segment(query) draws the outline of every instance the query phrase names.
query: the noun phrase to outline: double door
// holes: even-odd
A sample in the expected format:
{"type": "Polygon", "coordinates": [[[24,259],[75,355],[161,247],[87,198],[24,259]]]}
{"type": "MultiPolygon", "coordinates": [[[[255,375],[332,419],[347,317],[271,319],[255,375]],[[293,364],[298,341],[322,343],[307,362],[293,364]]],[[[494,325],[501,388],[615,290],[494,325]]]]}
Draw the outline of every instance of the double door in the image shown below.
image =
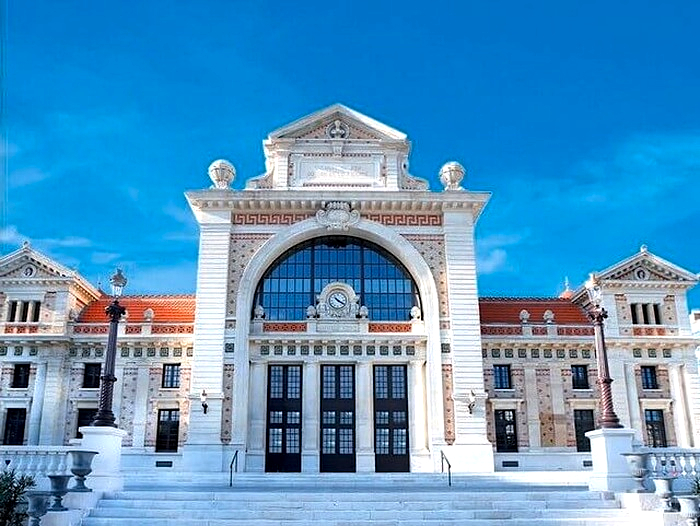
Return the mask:
{"type": "MultiPolygon", "coordinates": [[[[320,393],[306,393],[320,398],[320,415],[319,459],[321,472],[352,472],[356,471],[357,427],[356,414],[356,377],[354,365],[324,365],[320,367],[320,393]]],[[[268,365],[266,454],[265,469],[269,472],[301,472],[302,416],[302,365],[268,365]]],[[[409,471],[407,375],[405,365],[375,365],[373,371],[373,410],[375,470],[379,472],[409,471]]]]}

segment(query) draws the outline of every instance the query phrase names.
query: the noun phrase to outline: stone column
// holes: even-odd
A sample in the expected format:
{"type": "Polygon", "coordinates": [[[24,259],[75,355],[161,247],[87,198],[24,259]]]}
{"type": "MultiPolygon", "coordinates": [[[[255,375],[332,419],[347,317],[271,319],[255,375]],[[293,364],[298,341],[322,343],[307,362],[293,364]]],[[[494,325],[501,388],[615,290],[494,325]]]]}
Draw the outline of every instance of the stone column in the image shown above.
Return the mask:
{"type": "Polygon", "coordinates": [[[34,387],[32,395],[32,402],[29,416],[28,431],[28,445],[39,445],[40,426],[45,396],[47,362],[40,362],[36,364],[36,374],[34,383],[34,387]]]}
{"type": "MultiPolygon", "coordinates": [[[[641,443],[643,440],[643,423],[639,401],[639,396],[637,390],[635,371],[635,363],[628,363],[624,365],[624,376],[618,380],[625,384],[629,411],[629,425],[635,432],[635,439],[641,443]]],[[[616,414],[620,415],[619,410],[616,414]]]]}
{"type": "Polygon", "coordinates": [[[247,449],[245,465],[245,471],[264,472],[265,449],[267,385],[266,375],[267,363],[255,361],[250,363],[249,369],[250,375],[249,387],[251,392],[248,398],[250,402],[247,408],[240,406],[240,412],[248,411],[248,417],[243,420],[251,425],[247,435],[247,449]]]}
{"type": "Polygon", "coordinates": [[[146,429],[148,416],[148,399],[149,377],[150,367],[147,365],[142,365],[137,369],[136,390],[134,397],[134,413],[132,443],[132,447],[137,448],[143,448],[145,444],[146,429]]]}
{"type": "Polygon", "coordinates": [[[357,449],[356,466],[358,472],[375,472],[374,444],[374,426],[373,403],[374,396],[373,389],[373,368],[371,363],[367,362],[361,362],[357,364],[356,375],[356,428],[357,438],[356,445],[357,449]]]}
{"type": "MultiPolygon", "coordinates": [[[[200,238],[197,283],[197,299],[194,328],[194,354],[190,395],[192,406],[190,417],[188,440],[183,449],[183,464],[188,469],[220,471],[224,468],[223,449],[220,437],[222,420],[224,341],[231,236],[230,211],[207,211],[199,209],[195,211],[200,227],[200,238]],[[208,412],[204,414],[199,399],[204,390],[207,395],[208,412]]],[[[237,406],[244,401],[234,400],[237,406]]]]}
{"type": "Polygon", "coordinates": [[[49,359],[47,365],[45,379],[44,400],[40,425],[39,445],[54,445],[63,443],[63,429],[66,424],[64,416],[63,381],[67,381],[68,376],[62,374],[62,365],[60,361],[56,359],[49,359]]]}
{"type": "Polygon", "coordinates": [[[526,365],[524,369],[525,403],[526,401],[527,423],[530,449],[537,449],[541,448],[541,433],[540,429],[539,400],[537,390],[536,367],[533,365],[526,365]]]}
{"type": "Polygon", "coordinates": [[[692,447],[692,434],[691,430],[689,409],[685,386],[683,382],[683,366],[679,364],[670,364],[669,369],[670,391],[672,400],[674,400],[673,411],[674,424],[678,447],[687,448],[692,447]]]}
{"type": "Polygon", "coordinates": [[[492,445],[487,440],[485,415],[483,398],[478,395],[484,392],[483,363],[481,347],[481,330],[476,275],[476,256],[474,246],[474,220],[471,209],[451,209],[444,212],[445,251],[452,337],[452,351],[456,440],[448,454],[456,471],[490,472],[494,470],[492,445]],[[472,390],[477,394],[477,405],[471,413],[469,410],[470,394],[472,390]]]}
{"type": "Polygon", "coordinates": [[[563,379],[560,365],[550,366],[550,393],[552,402],[552,406],[554,433],[554,443],[555,447],[566,447],[567,443],[567,421],[566,408],[563,390],[563,379]]]}
{"type": "Polygon", "coordinates": [[[410,461],[410,472],[433,472],[429,451],[427,447],[427,429],[424,362],[415,360],[408,363],[408,405],[409,427],[410,461]]]}
{"type": "Polygon", "coordinates": [[[303,363],[302,396],[302,472],[311,472],[318,473],[320,469],[320,446],[319,442],[320,430],[320,366],[318,362],[312,361],[303,363]]]}

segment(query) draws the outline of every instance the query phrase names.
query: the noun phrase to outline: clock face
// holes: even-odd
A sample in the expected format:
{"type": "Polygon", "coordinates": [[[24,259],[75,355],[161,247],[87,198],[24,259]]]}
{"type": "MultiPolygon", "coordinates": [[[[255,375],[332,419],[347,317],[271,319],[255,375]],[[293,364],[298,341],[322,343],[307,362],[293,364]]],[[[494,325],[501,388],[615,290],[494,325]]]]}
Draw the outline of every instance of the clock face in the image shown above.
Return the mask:
{"type": "Polygon", "coordinates": [[[348,298],[346,294],[342,291],[334,291],[329,295],[328,302],[329,306],[334,309],[341,309],[346,306],[348,302],[348,298]]]}

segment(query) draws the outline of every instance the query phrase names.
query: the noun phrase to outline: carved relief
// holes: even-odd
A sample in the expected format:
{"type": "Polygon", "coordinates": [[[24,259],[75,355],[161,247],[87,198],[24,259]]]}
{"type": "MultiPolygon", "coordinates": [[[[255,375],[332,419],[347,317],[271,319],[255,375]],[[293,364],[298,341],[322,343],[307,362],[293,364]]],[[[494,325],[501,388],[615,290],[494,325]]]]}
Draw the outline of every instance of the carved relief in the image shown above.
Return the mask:
{"type": "Polygon", "coordinates": [[[445,440],[448,445],[454,444],[455,439],[454,402],[453,393],[453,387],[452,364],[442,364],[443,387],[444,403],[444,426],[445,440]]]}
{"type": "Polygon", "coordinates": [[[231,439],[233,399],[233,382],[234,364],[224,364],[223,369],[223,392],[222,413],[221,436],[222,443],[230,443],[231,439]]]}
{"type": "Polygon", "coordinates": [[[358,223],[360,219],[360,215],[359,211],[351,209],[350,203],[344,202],[327,202],[321,210],[316,213],[316,219],[319,224],[326,227],[329,230],[334,230],[347,231],[349,227],[358,223]]]}
{"type": "Polygon", "coordinates": [[[240,279],[250,260],[260,248],[273,234],[233,234],[231,237],[231,247],[229,267],[229,288],[227,312],[229,316],[236,316],[237,295],[240,279]]]}
{"type": "Polygon", "coordinates": [[[446,266],[444,244],[444,237],[441,235],[403,235],[418,251],[422,256],[428,265],[435,281],[438,292],[440,307],[440,317],[443,318],[449,317],[449,307],[446,266]]]}

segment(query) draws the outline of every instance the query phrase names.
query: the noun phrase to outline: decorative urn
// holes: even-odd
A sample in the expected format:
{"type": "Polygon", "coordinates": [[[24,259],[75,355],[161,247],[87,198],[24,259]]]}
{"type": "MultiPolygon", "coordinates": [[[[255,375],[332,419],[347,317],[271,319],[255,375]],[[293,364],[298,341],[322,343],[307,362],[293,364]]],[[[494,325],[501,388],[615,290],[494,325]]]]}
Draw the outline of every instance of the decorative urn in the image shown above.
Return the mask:
{"type": "Polygon", "coordinates": [[[457,190],[463,190],[461,183],[465,176],[466,171],[460,163],[452,161],[443,165],[439,173],[440,179],[446,190],[450,191],[457,190]]]}
{"type": "Polygon", "coordinates": [[[210,178],[214,184],[213,188],[220,189],[228,189],[234,180],[236,175],[236,171],[233,165],[228,160],[220,159],[211,163],[208,169],[208,173],[210,178]]]}

